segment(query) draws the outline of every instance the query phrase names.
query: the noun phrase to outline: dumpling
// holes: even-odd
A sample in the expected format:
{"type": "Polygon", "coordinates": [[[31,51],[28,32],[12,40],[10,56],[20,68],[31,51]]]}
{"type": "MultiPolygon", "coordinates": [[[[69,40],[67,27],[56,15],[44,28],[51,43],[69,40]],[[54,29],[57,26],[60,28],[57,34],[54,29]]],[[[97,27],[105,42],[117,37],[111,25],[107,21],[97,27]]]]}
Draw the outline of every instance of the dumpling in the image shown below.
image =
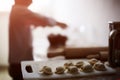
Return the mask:
{"type": "Polygon", "coordinates": [[[84,62],[82,61],[78,61],[80,62],[77,62],[75,66],[79,68],[82,66],[83,66],[84,62]]]}
{"type": "Polygon", "coordinates": [[[102,62],[99,62],[95,63],[93,67],[94,67],[95,70],[102,71],[106,71],[107,70],[105,66],[102,62]]]}
{"type": "Polygon", "coordinates": [[[66,62],[64,65],[64,66],[66,70],[69,66],[73,66],[75,65],[71,62],[66,62]]]}
{"type": "Polygon", "coordinates": [[[43,69],[39,71],[44,73],[42,74],[48,75],[52,75],[53,73],[51,68],[47,66],[45,66],[42,68],[43,69]]]}
{"type": "Polygon", "coordinates": [[[94,58],[92,60],[91,58],[88,62],[92,65],[94,65],[97,61],[98,63],[98,60],[94,58]]]}
{"type": "Polygon", "coordinates": [[[88,64],[83,64],[85,65],[81,66],[81,70],[84,72],[88,73],[93,71],[93,69],[92,65],[88,64]]]}
{"type": "Polygon", "coordinates": [[[64,67],[60,67],[62,66],[58,67],[57,66],[55,73],[58,74],[63,74],[65,70],[64,67]]]}
{"type": "Polygon", "coordinates": [[[75,66],[69,66],[68,69],[68,73],[74,74],[78,73],[78,68],[75,66]]]}

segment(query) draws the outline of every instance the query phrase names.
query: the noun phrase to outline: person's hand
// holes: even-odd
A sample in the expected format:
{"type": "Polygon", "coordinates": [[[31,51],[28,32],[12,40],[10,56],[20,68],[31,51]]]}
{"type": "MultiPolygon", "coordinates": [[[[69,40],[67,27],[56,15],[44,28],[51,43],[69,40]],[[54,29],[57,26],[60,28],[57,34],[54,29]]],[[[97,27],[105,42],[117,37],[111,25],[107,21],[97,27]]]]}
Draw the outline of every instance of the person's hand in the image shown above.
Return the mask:
{"type": "Polygon", "coordinates": [[[59,22],[57,22],[57,26],[59,26],[64,29],[67,27],[67,24],[59,22]]]}

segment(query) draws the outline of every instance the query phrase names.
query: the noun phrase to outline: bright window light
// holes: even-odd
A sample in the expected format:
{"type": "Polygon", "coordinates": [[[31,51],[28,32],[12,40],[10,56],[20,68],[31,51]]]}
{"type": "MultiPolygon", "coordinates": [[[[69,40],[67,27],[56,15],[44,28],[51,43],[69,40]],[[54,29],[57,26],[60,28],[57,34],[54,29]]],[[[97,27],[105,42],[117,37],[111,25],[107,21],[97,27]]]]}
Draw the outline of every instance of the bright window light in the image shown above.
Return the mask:
{"type": "Polygon", "coordinates": [[[40,10],[40,9],[50,5],[51,0],[33,0],[33,4],[31,4],[29,8],[35,11],[40,10]]]}
{"type": "Polygon", "coordinates": [[[14,4],[14,0],[0,0],[0,12],[6,11],[10,11],[13,4],[14,4]]]}
{"type": "MultiPolygon", "coordinates": [[[[33,11],[37,11],[41,8],[49,5],[50,4],[50,0],[33,0],[33,4],[31,4],[29,8],[33,10],[33,11]]],[[[14,0],[0,0],[0,12],[3,11],[10,11],[13,4],[14,4],[14,0]]]]}

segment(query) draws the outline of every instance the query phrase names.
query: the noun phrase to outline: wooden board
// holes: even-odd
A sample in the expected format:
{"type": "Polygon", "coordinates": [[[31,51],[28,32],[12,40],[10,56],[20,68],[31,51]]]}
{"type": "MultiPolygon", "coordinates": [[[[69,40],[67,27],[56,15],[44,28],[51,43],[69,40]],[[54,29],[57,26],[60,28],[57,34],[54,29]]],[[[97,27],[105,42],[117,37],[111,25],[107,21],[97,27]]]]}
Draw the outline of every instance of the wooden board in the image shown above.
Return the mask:
{"type": "Polygon", "coordinates": [[[85,77],[93,76],[98,75],[112,74],[116,73],[116,70],[110,67],[105,64],[105,67],[108,69],[105,71],[98,71],[94,70],[93,72],[87,73],[79,71],[79,73],[77,74],[71,74],[66,72],[63,74],[57,74],[53,73],[52,75],[45,75],[41,74],[40,70],[44,67],[42,66],[47,66],[51,67],[53,72],[55,72],[56,68],[56,67],[61,66],[65,65],[63,64],[70,61],[74,64],[79,61],[84,61],[85,63],[89,62],[85,59],[86,60],[82,59],[72,59],[70,60],[56,60],[42,61],[35,61],[37,62],[33,61],[25,61],[21,62],[22,72],[24,80],[38,80],[49,79],[53,79],[51,80],[55,79],[59,79],[70,78],[85,77]],[[34,72],[30,73],[26,71],[26,66],[29,65],[30,65],[33,71],[34,72]]]}

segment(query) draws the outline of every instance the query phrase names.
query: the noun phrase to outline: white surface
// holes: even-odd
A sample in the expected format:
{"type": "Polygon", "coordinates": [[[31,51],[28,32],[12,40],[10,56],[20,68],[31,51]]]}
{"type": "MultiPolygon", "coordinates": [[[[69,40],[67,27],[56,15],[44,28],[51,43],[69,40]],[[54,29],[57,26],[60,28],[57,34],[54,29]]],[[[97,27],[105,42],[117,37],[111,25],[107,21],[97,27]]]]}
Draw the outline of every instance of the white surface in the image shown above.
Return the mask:
{"type": "MultiPolygon", "coordinates": [[[[79,59],[75,60],[76,59],[72,60],[56,60],[42,61],[32,62],[34,61],[24,61],[21,63],[22,69],[23,78],[26,80],[32,80],[47,79],[56,79],[67,78],[82,77],[90,76],[95,75],[107,74],[111,74],[117,72],[115,70],[107,66],[106,65],[107,71],[98,71],[94,70],[94,71],[90,73],[86,73],[82,72],[79,71],[79,74],[75,74],[74,76],[74,74],[70,74],[65,72],[65,73],[60,75],[53,73],[53,75],[48,75],[50,76],[46,75],[48,76],[43,76],[42,73],[38,72],[44,67],[42,66],[47,66],[51,67],[53,72],[55,72],[56,68],[56,67],[61,66],[65,65],[63,64],[70,61],[75,64],[76,62],[81,61],[79,59]],[[33,72],[32,73],[28,73],[25,69],[26,64],[27,65],[31,65],[31,66],[33,70],[33,72]]],[[[85,62],[86,64],[86,60],[82,60],[85,62]]]]}

